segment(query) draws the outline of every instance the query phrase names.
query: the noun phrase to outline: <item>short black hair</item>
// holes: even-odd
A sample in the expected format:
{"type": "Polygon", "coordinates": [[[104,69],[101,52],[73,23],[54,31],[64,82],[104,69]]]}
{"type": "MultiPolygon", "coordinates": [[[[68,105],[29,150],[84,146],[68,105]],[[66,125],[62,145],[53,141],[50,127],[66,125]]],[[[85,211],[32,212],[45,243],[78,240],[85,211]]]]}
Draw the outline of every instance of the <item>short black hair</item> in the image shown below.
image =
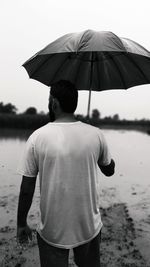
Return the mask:
{"type": "Polygon", "coordinates": [[[75,109],[76,110],[78,99],[78,92],[74,85],[69,81],[63,80],[61,80],[51,85],[51,89],[50,92],[52,96],[58,100],[61,108],[63,112],[70,113],[74,113],[75,109]]]}

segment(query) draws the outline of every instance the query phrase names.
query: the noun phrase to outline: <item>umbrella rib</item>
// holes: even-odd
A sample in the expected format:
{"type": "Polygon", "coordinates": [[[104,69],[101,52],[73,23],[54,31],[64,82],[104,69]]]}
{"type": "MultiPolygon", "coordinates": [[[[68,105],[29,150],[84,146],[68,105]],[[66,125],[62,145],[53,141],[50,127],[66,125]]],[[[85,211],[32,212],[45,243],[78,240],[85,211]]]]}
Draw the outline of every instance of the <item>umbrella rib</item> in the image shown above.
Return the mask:
{"type": "MultiPolygon", "coordinates": [[[[65,56],[65,59],[59,68],[58,68],[53,77],[51,80],[55,80],[54,79],[57,75],[60,70],[66,62],[68,59],[68,57],[71,55],[67,56],[67,59],[65,56]]],[[[48,86],[50,86],[52,82],[51,83],[50,81],[48,86]]],[[[69,53],[68,52],[68,54],[69,54],[69,53]]]]}
{"type": "MultiPolygon", "coordinates": [[[[80,59],[79,58],[80,65],[79,63],[78,69],[76,73],[75,82],[75,84],[78,78],[78,76],[80,69],[80,68],[82,64],[82,60],[80,59]]],[[[82,58],[84,55],[84,53],[82,53],[82,58]]],[[[80,53],[80,52],[79,51],[79,53],[80,53]]]]}
{"type": "MultiPolygon", "coordinates": [[[[100,54],[96,53],[97,63],[97,73],[100,73],[99,69],[100,71],[99,64],[99,55],[100,54]]],[[[101,87],[100,78],[99,80],[98,78],[98,84],[99,90],[101,87]]]]}
{"type": "Polygon", "coordinates": [[[84,31],[78,43],[78,46],[76,52],[80,51],[78,50],[81,49],[83,45],[82,42],[83,39],[84,41],[84,37],[88,31],[89,30],[85,31],[84,31]],[[81,47],[81,43],[82,45],[81,47]]]}
{"type": "Polygon", "coordinates": [[[112,54],[108,54],[110,58],[111,58],[113,63],[120,75],[124,88],[127,89],[127,87],[124,79],[119,67],[117,63],[111,55],[112,54]]]}
{"type": "MultiPolygon", "coordinates": [[[[35,74],[40,68],[42,66],[47,63],[47,61],[55,55],[56,54],[49,54],[51,55],[47,58],[46,59],[46,60],[39,65],[36,69],[37,70],[34,70],[30,76],[32,77],[34,74],[35,76],[35,74]]],[[[41,56],[43,56],[42,54],[41,56]]]]}
{"type": "Polygon", "coordinates": [[[136,67],[140,72],[140,74],[141,72],[143,76],[147,83],[150,83],[150,79],[149,81],[148,79],[141,68],[139,66],[133,58],[132,58],[130,53],[128,53],[128,57],[130,60],[136,67]]]}

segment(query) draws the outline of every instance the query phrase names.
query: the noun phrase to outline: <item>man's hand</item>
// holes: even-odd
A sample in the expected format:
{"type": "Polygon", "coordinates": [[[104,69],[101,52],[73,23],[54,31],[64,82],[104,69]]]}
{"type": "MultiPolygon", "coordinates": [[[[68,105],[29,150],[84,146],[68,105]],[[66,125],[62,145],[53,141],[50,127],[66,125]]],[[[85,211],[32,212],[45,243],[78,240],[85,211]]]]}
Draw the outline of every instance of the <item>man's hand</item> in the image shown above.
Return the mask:
{"type": "Polygon", "coordinates": [[[31,228],[27,225],[23,227],[18,226],[17,229],[17,238],[19,242],[20,243],[24,243],[30,240],[32,240],[32,229],[29,229],[31,228]]]}
{"type": "Polygon", "coordinates": [[[111,161],[109,165],[103,166],[102,166],[98,163],[100,169],[104,175],[108,176],[112,176],[114,174],[115,170],[115,162],[112,158],[111,161]]]}

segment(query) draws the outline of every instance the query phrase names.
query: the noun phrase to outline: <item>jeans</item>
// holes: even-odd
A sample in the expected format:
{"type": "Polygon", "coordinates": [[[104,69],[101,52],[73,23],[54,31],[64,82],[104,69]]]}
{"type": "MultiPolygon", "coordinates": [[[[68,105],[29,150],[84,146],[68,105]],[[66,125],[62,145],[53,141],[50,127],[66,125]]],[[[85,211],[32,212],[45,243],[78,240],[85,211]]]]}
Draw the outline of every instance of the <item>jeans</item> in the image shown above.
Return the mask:
{"type": "MultiPolygon", "coordinates": [[[[37,236],[41,266],[42,267],[68,267],[69,249],[64,249],[55,247],[50,245],[42,239],[38,233],[37,232],[37,236]]],[[[96,237],[89,242],[83,245],[81,245],[75,248],[73,248],[74,256],[74,260],[77,266],[80,267],[100,267],[100,247],[101,231],[96,237]]]]}

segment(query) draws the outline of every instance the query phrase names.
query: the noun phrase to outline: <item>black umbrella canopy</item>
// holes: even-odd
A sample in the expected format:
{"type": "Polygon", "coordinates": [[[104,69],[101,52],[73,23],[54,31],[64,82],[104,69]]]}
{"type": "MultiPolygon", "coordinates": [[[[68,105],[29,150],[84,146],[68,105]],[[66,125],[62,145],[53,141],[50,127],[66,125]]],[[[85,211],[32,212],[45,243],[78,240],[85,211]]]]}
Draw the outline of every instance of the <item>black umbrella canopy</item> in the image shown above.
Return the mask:
{"type": "Polygon", "coordinates": [[[92,90],[96,91],[100,91],[114,89],[126,89],[138,85],[150,83],[150,52],[139,44],[127,38],[121,38],[109,31],[98,31],[88,30],[83,32],[67,34],[59,38],[47,46],[36,54],[23,64],[28,73],[30,78],[37,80],[48,86],[60,80],[67,80],[75,84],[76,88],[79,90],[89,90],[89,96],[87,116],[89,116],[90,109],[91,93],[92,90]]]}
{"type": "Polygon", "coordinates": [[[136,42],[126,38],[121,38],[109,31],[98,31],[88,30],[83,32],[66,34],[50,44],[36,54],[23,64],[29,75],[29,77],[39,81],[48,86],[62,79],[68,80],[75,84],[78,90],[90,90],[99,91],[113,89],[126,89],[137,85],[150,83],[150,52],[136,42]]]}

